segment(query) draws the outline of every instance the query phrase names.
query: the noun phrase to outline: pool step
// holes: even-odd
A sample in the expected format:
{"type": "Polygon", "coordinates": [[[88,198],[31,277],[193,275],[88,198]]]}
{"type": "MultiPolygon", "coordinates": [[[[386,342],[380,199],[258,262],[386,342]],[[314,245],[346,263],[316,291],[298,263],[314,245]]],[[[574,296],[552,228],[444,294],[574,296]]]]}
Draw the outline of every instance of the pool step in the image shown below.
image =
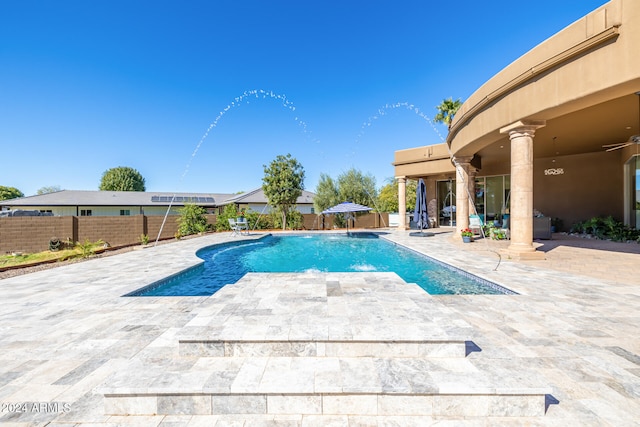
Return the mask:
{"type": "Polygon", "coordinates": [[[232,340],[180,339],[179,344],[180,356],[191,357],[248,357],[252,356],[263,357],[390,357],[466,357],[467,343],[463,340],[396,341],[384,340],[380,341],[326,340],[280,340],[266,341],[232,340]]]}
{"type": "Polygon", "coordinates": [[[535,375],[522,370],[515,376],[496,369],[479,369],[467,359],[340,357],[223,357],[219,358],[202,358],[190,363],[177,364],[171,359],[132,363],[130,367],[112,376],[101,390],[105,398],[105,415],[190,414],[195,415],[218,414],[246,414],[389,415],[526,417],[544,415],[546,395],[552,391],[538,382],[535,375]]]}
{"type": "Polygon", "coordinates": [[[270,394],[266,393],[252,394],[169,394],[105,395],[105,415],[112,415],[273,415],[348,415],[371,416],[422,416],[453,417],[540,417],[545,415],[545,394],[529,394],[419,394],[406,395],[381,393],[359,394],[355,393],[333,394],[270,394]]]}
{"type": "Polygon", "coordinates": [[[169,330],[166,337],[151,344],[125,367],[107,380],[99,391],[104,395],[105,413],[111,415],[181,414],[248,417],[287,416],[323,418],[316,424],[325,425],[344,417],[445,417],[535,417],[545,415],[546,396],[552,390],[538,382],[538,375],[527,370],[527,366],[505,366],[503,360],[464,356],[479,350],[468,338],[475,336],[474,330],[461,316],[415,285],[405,283],[394,273],[357,273],[270,274],[250,273],[235,284],[226,287],[194,307],[187,315],[191,318],[179,331],[169,330]]]}

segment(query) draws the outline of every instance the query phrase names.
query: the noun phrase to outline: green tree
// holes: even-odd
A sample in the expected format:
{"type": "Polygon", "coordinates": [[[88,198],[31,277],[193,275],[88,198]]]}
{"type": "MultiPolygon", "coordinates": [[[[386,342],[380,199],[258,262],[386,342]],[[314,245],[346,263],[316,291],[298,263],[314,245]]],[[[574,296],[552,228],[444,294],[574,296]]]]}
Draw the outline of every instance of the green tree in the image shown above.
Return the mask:
{"type": "Polygon", "coordinates": [[[282,228],[286,230],[286,222],[287,216],[291,210],[295,208],[298,197],[300,197],[304,188],[304,182],[305,174],[303,166],[294,158],[289,153],[285,156],[279,155],[271,162],[269,166],[264,165],[264,174],[262,188],[269,203],[280,215],[282,219],[282,228]]]}
{"type": "Polygon", "coordinates": [[[321,173],[320,178],[315,190],[314,207],[316,213],[320,213],[330,207],[340,203],[337,186],[333,179],[328,174],[321,173]]]}
{"type": "MultiPolygon", "coordinates": [[[[365,174],[354,168],[353,168],[339,175],[335,182],[335,197],[327,207],[335,205],[342,202],[348,201],[372,207],[376,206],[377,191],[374,177],[370,174],[365,174]]],[[[346,224],[347,216],[343,214],[334,214],[334,224],[343,228],[346,224]]],[[[330,178],[324,183],[327,187],[327,194],[331,194],[329,188],[330,178]]],[[[357,212],[356,216],[365,214],[367,212],[357,212]]]]}
{"type": "Polygon", "coordinates": [[[374,177],[370,174],[364,174],[358,170],[353,168],[338,176],[337,183],[338,194],[340,202],[349,201],[371,207],[375,207],[375,201],[377,197],[376,182],[374,177]]]}
{"type": "Polygon", "coordinates": [[[12,187],[0,186],[0,200],[7,200],[11,199],[24,197],[24,195],[21,191],[14,187],[12,187]]]}
{"type": "Polygon", "coordinates": [[[438,111],[438,114],[434,118],[434,122],[442,123],[446,125],[448,129],[450,129],[453,118],[463,103],[458,99],[454,101],[451,97],[448,99],[444,99],[439,105],[435,107],[438,111]]]}
{"type": "Polygon", "coordinates": [[[42,187],[38,189],[36,194],[39,195],[57,192],[61,191],[62,189],[60,186],[56,185],[54,186],[48,186],[42,187]]]}
{"type": "MultiPolygon", "coordinates": [[[[397,180],[392,178],[380,189],[378,197],[378,207],[383,212],[398,212],[398,184],[397,180]]],[[[407,179],[405,197],[406,197],[407,211],[413,211],[415,207],[417,181],[407,179]]]]}
{"type": "Polygon", "coordinates": [[[205,217],[206,211],[203,207],[192,204],[186,204],[178,210],[180,217],[176,220],[179,224],[178,230],[181,236],[185,236],[198,233],[202,233],[207,230],[207,218],[205,217]]]}
{"type": "Polygon", "coordinates": [[[145,180],[138,171],[130,167],[117,167],[105,171],[102,176],[99,190],[104,191],[145,191],[145,180]]]}

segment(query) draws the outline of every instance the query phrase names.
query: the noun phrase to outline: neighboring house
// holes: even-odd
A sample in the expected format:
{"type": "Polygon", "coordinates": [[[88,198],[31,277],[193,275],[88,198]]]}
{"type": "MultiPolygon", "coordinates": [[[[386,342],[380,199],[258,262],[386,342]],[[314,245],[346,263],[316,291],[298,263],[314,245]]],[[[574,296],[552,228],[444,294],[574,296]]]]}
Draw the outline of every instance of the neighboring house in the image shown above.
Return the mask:
{"type": "MultiPolygon", "coordinates": [[[[224,206],[231,204],[235,204],[237,209],[250,209],[257,212],[271,213],[272,209],[268,204],[268,201],[262,188],[259,188],[254,190],[233,196],[219,205],[224,206]]],[[[298,211],[303,214],[315,214],[313,202],[315,195],[315,193],[303,190],[301,196],[297,199],[296,206],[298,211]]]]}
{"type": "Polygon", "coordinates": [[[178,214],[177,210],[187,203],[192,203],[205,208],[209,213],[213,213],[215,209],[223,201],[234,195],[230,194],[192,193],[116,191],[85,191],[64,190],[56,192],[0,201],[0,210],[37,210],[44,213],[51,213],[55,216],[123,216],[144,214],[148,216],[159,215],[165,215],[171,205],[171,214],[178,214]]]}
{"type": "MultiPolygon", "coordinates": [[[[241,194],[199,193],[145,192],[123,191],[87,191],[65,190],[39,195],[0,201],[0,211],[37,211],[58,216],[96,216],[165,215],[171,205],[171,215],[178,214],[178,210],[186,204],[195,204],[206,209],[208,213],[216,213],[228,204],[235,204],[238,209],[248,209],[266,213],[272,211],[261,188],[241,194]]],[[[298,198],[297,209],[304,214],[314,213],[313,206],[314,193],[303,191],[302,196],[298,198]]]]}
{"type": "MultiPolygon", "coordinates": [[[[640,100],[640,0],[612,0],[568,26],[518,58],[481,86],[464,102],[452,121],[446,143],[395,151],[395,172],[399,185],[399,206],[407,206],[404,199],[406,180],[424,178],[428,197],[435,200],[432,216],[440,218],[441,225],[456,225],[456,233],[469,226],[469,215],[475,211],[485,220],[509,225],[511,232],[511,241],[506,253],[513,258],[543,258],[543,253],[536,251],[532,241],[536,230],[534,218],[538,210],[547,217],[562,219],[566,231],[573,223],[594,217],[611,215],[631,227],[640,228],[640,210],[636,209],[640,184],[640,137],[640,100]],[[453,198],[457,209],[453,219],[442,214],[453,198]]],[[[406,227],[401,218],[400,228],[406,227]]]]}

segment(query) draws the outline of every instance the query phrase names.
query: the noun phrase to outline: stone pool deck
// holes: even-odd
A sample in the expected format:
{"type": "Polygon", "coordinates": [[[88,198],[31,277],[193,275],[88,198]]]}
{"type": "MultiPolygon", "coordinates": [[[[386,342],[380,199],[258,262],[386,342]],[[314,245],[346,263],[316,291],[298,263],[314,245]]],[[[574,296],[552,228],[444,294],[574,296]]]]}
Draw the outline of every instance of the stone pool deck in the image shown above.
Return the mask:
{"type": "Polygon", "coordinates": [[[191,426],[208,425],[266,426],[501,425],[574,425],[613,426],[636,425],[640,415],[640,245],[621,245],[567,238],[542,242],[547,260],[521,263],[498,256],[505,242],[479,241],[466,245],[452,240],[444,228],[431,237],[411,237],[408,232],[390,231],[385,237],[513,290],[520,295],[432,296],[388,273],[252,274],[210,297],[121,297],[126,293],[200,262],[193,253],[201,247],[234,239],[229,233],[215,234],[1,280],[0,339],[0,424],[4,426],[139,425],[191,426]]]}

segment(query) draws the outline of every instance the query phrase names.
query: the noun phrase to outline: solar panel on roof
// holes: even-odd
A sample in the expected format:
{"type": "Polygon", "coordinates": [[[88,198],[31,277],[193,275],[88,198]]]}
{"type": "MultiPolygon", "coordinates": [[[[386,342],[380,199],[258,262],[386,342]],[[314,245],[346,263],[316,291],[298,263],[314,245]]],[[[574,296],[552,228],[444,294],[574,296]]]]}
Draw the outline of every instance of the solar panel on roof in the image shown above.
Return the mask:
{"type": "Polygon", "coordinates": [[[194,196],[152,196],[151,199],[152,202],[171,202],[173,198],[173,202],[196,203],[215,203],[214,197],[194,196]]]}

